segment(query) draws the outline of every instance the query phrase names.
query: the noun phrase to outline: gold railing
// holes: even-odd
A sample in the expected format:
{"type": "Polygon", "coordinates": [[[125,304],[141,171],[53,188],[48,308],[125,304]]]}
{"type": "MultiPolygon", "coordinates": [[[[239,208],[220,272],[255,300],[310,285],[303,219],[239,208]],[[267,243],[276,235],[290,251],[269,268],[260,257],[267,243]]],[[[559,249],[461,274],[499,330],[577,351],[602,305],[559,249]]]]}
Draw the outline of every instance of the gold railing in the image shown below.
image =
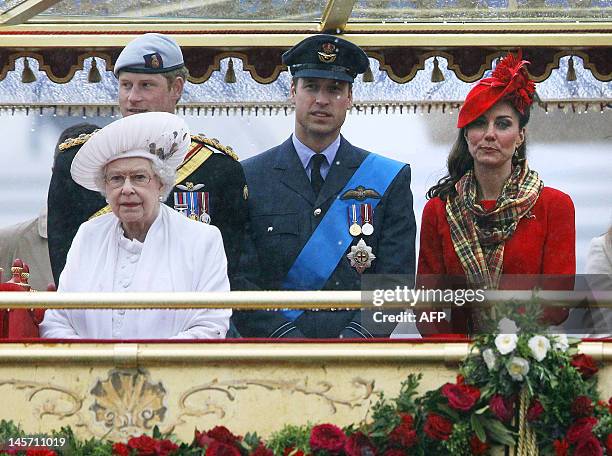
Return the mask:
{"type": "MultiPolygon", "coordinates": [[[[67,293],[45,292],[19,293],[0,293],[0,309],[59,308],[73,309],[78,308],[90,309],[97,308],[128,309],[159,308],[228,308],[239,310],[280,309],[290,308],[297,309],[341,309],[374,308],[371,292],[349,291],[234,291],[205,293],[193,292],[180,292],[156,293],[152,292],[124,293],[67,293]]],[[[612,307],[612,291],[537,291],[537,296],[542,305],[551,306],[569,306],[587,302],[590,307],[612,307]]],[[[489,306],[502,302],[513,300],[518,302],[531,300],[534,295],[534,291],[486,291],[484,303],[471,303],[478,306],[489,306]]],[[[385,302],[384,308],[403,308],[435,305],[436,301],[418,302],[410,306],[405,302],[385,302]]],[[[444,301],[439,304],[449,306],[448,302],[444,301]]]]}

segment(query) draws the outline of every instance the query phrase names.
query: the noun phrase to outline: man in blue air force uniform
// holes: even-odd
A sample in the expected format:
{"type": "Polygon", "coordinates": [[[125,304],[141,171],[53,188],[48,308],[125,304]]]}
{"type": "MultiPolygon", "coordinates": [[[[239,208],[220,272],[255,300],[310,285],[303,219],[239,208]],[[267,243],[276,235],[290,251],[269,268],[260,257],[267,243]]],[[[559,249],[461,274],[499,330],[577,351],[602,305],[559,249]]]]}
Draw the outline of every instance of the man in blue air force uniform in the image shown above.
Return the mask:
{"type": "MultiPolygon", "coordinates": [[[[249,190],[249,238],[241,262],[241,271],[244,276],[239,288],[271,290],[360,290],[362,274],[405,274],[412,277],[415,270],[415,223],[410,186],[410,166],[352,146],[340,133],[346,114],[352,103],[352,83],[357,74],[365,72],[370,62],[361,48],[345,40],[332,35],[316,35],[303,40],[282,56],[292,75],[291,97],[295,107],[295,132],[284,143],[243,162],[249,190]]],[[[363,338],[389,335],[394,325],[375,325],[359,311],[287,311],[274,312],[258,311],[235,312],[234,322],[243,337],[300,338],[363,338]]]]}

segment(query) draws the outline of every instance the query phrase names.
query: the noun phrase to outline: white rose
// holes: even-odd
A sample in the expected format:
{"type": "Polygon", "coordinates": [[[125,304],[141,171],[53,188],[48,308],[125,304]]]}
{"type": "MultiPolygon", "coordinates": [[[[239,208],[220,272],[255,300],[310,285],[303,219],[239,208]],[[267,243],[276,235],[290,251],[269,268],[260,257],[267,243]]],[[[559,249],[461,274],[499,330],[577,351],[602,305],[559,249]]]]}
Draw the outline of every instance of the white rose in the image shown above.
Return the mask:
{"type": "Polygon", "coordinates": [[[522,381],[529,371],[529,363],[526,359],[519,357],[513,357],[510,362],[507,368],[508,372],[512,378],[516,381],[522,381]]]}
{"type": "Polygon", "coordinates": [[[498,326],[498,330],[500,334],[516,334],[518,331],[518,327],[517,327],[515,322],[514,321],[507,318],[504,318],[499,321],[498,326]]]}
{"type": "Polygon", "coordinates": [[[496,364],[496,358],[492,349],[488,348],[488,349],[484,350],[482,355],[485,363],[487,366],[488,370],[492,370],[495,368],[496,364]]]}
{"type": "Polygon", "coordinates": [[[495,339],[495,344],[499,352],[503,355],[507,354],[511,352],[516,348],[518,337],[516,334],[499,334],[495,339]]]}
{"type": "Polygon", "coordinates": [[[537,335],[530,338],[528,342],[528,345],[531,350],[532,356],[539,362],[545,358],[550,347],[550,343],[549,339],[544,336],[537,335]]]}
{"type": "Polygon", "coordinates": [[[554,340],[554,342],[553,347],[557,350],[561,350],[559,351],[565,352],[568,350],[569,346],[569,342],[566,334],[558,334],[552,336],[552,340],[554,340]]]}

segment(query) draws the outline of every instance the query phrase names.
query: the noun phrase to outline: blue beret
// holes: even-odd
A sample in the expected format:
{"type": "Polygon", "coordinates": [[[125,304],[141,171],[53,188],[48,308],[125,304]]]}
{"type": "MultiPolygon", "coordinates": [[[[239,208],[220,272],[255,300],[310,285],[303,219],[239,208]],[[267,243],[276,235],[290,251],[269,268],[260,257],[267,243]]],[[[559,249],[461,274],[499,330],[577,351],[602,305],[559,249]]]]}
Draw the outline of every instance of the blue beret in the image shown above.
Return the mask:
{"type": "Polygon", "coordinates": [[[352,83],[357,74],[365,73],[369,65],[369,59],[363,50],[355,44],[333,35],[320,34],[308,37],[283,54],[282,61],[288,66],[293,77],[303,77],[333,79],[352,83]]]}
{"type": "Polygon", "coordinates": [[[165,73],[183,67],[184,63],[182,52],[177,43],[171,38],[165,35],[154,33],[147,33],[131,41],[121,52],[114,66],[114,73],[117,77],[121,70],[136,73],[165,73]]]}

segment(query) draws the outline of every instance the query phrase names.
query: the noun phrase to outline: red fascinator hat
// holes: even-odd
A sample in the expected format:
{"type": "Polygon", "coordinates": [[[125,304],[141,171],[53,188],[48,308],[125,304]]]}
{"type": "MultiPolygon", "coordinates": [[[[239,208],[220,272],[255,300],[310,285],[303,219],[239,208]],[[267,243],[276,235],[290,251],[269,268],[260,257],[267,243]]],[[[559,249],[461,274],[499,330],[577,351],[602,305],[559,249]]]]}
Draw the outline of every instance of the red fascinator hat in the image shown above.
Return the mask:
{"type": "Polygon", "coordinates": [[[530,80],[525,67],[529,62],[522,59],[522,52],[519,51],[518,56],[509,54],[499,62],[491,76],[480,80],[469,92],[459,112],[457,127],[462,128],[476,119],[498,102],[502,100],[509,101],[522,115],[532,103],[536,85],[530,80]]]}

